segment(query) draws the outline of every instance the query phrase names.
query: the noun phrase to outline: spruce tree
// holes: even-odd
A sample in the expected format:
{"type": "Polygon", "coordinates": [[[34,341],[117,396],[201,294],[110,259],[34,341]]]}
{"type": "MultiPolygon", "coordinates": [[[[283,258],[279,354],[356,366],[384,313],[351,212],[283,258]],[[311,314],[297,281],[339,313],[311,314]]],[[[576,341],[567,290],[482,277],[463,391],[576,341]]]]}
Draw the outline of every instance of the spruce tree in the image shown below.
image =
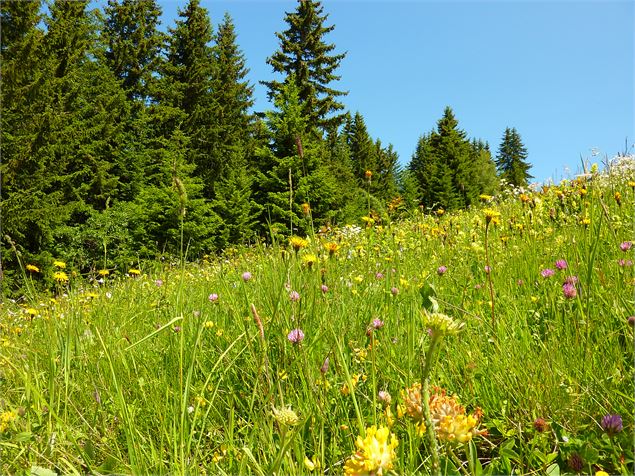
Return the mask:
{"type": "Polygon", "coordinates": [[[165,40],[164,36],[158,29],[160,22],[161,9],[155,0],[109,0],[105,10],[106,16],[102,34],[106,47],[105,60],[117,78],[121,81],[129,99],[145,102],[150,95],[151,85],[158,70],[159,56],[165,40]]]}
{"type": "Polygon", "coordinates": [[[505,131],[501,144],[500,144],[496,160],[496,164],[500,177],[513,186],[526,186],[529,179],[534,177],[527,172],[532,166],[526,161],[527,157],[527,151],[516,129],[507,127],[505,131]]]}
{"type": "Polygon", "coordinates": [[[368,132],[363,116],[357,111],[352,118],[348,117],[344,128],[349,149],[353,173],[359,186],[364,188],[367,181],[365,174],[367,170],[374,174],[378,174],[379,170],[378,150],[368,132]]]}
{"type": "Polygon", "coordinates": [[[336,71],[345,54],[333,54],[336,45],[325,42],[325,36],[334,29],[334,25],[324,26],[329,14],[323,14],[323,7],[320,1],[312,0],[298,0],[297,7],[293,13],[286,13],[285,21],[289,27],[284,31],[275,33],[280,42],[280,47],[267,61],[272,67],[274,72],[284,75],[283,81],[274,80],[261,82],[269,89],[269,100],[273,99],[281,92],[288,77],[293,76],[299,92],[299,99],[302,106],[302,113],[307,119],[307,130],[316,129],[326,130],[342,122],[344,116],[336,113],[344,108],[337,98],[348,93],[330,87],[331,83],[340,79],[336,71]]]}

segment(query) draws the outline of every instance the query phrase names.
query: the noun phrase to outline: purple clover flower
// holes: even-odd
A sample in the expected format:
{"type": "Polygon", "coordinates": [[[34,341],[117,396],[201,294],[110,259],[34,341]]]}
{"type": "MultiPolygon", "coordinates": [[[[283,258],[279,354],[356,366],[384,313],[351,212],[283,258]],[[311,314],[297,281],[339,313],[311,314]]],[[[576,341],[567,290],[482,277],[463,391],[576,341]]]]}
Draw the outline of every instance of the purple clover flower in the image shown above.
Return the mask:
{"type": "Polygon", "coordinates": [[[564,296],[568,299],[572,299],[576,297],[577,293],[576,287],[572,284],[568,282],[564,283],[562,287],[564,296]]]}
{"type": "Polygon", "coordinates": [[[384,274],[380,272],[378,272],[375,274],[375,278],[378,280],[380,280],[384,278],[384,274]]]}
{"type": "Polygon", "coordinates": [[[567,269],[568,265],[566,260],[562,259],[560,259],[555,262],[555,266],[558,270],[562,270],[567,269]]]}
{"type": "Polygon", "coordinates": [[[247,282],[248,281],[252,279],[252,273],[251,273],[247,271],[243,273],[242,276],[243,281],[247,282]]]}
{"type": "Polygon", "coordinates": [[[373,329],[379,329],[383,327],[385,322],[378,318],[374,318],[376,319],[373,319],[372,324],[373,329]]]}
{"type": "Polygon", "coordinates": [[[303,341],[305,336],[302,330],[298,328],[291,331],[290,331],[286,338],[293,344],[299,344],[303,341]]]}
{"type": "Polygon", "coordinates": [[[601,423],[602,428],[609,436],[613,436],[623,430],[623,426],[622,417],[617,414],[607,414],[602,418],[601,423]]]}
{"type": "Polygon", "coordinates": [[[632,242],[630,241],[625,241],[620,244],[620,249],[624,252],[625,252],[631,249],[632,245],[632,242]]]}
{"type": "Polygon", "coordinates": [[[213,293],[208,296],[209,301],[213,303],[217,302],[219,298],[219,295],[215,293],[213,293]]]}
{"type": "Polygon", "coordinates": [[[491,267],[488,265],[487,264],[484,268],[484,270],[486,274],[490,274],[491,272],[491,267]]]}
{"type": "Polygon", "coordinates": [[[327,293],[329,290],[328,286],[324,284],[323,285],[322,283],[321,288],[322,293],[327,293]]]}
{"type": "Polygon", "coordinates": [[[446,266],[443,265],[439,267],[438,266],[437,273],[440,277],[441,276],[446,273],[448,268],[446,266]]]}
{"type": "Polygon", "coordinates": [[[543,278],[547,278],[552,276],[556,273],[555,272],[554,270],[549,268],[544,268],[540,273],[543,278]]]}
{"type": "Polygon", "coordinates": [[[394,297],[395,296],[399,294],[399,289],[396,287],[392,287],[391,289],[391,293],[394,297]]]}
{"type": "Polygon", "coordinates": [[[298,302],[300,299],[300,294],[296,291],[291,291],[289,294],[289,299],[293,302],[298,302]]]}

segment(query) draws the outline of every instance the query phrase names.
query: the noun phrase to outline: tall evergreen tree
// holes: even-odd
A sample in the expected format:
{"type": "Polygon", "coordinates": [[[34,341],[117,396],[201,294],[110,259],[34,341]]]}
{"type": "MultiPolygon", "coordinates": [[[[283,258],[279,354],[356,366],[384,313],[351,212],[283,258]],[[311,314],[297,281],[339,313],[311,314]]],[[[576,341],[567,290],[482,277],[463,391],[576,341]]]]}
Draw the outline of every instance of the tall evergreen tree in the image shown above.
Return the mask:
{"type": "Polygon", "coordinates": [[[527,172],[532,166],[526,161],[527,157],[527,150],[523,144],[520,136],[516,129],[507,127],[505,131],[504,136],[500,145],[496,159],[496,164],[501,178],[506,180],[510,184],[516,186],[526,186],[529,179],[534,177],[527,172]]]}
{"type": "Polygon", "coordinates": [[[378,161],[378,150],[368,132],[363,116],[357,111],[352,118],[348,117],[344,129],[349,149],[353,172],[360,187],[365,187],[365,172],[370,171],[374,174],[378,173],[379,166],[378,161]]]}
{"type": "Polygon", "coordinates": [[[272,67],[274,72],[284,75],[283,80],[262,81],[269,88],[269,100],[274,99],[282,89],[287,78],[293,75],[298,91],[303,114],[307,119],[307,129],[325,129],[341,123],[344,115],[331,115],[343,109],[343,105],[336,99],[348,93],[333,88],[329,84],[340,79],[336,71],[345,54],[333,54],[336,45],[325,42],[325,36],[334,29],[334,25],[324,26],[329,14],[323,14],[323,7],[320,1],[312,0],[298,0],[297,9],[292,13],[286,13],[285,20],[288,26],[286,30],[276,34],[280,42],[280,48],[267,61],[272,67]]]}
{"type": "Polygon", "coordinates": [[[122,84],[127,93],[129,99],[145,102],[150,94],[150,84],[158,70],[159,56],[165,40],[164,36],[158,29],[160,22],[161,9],[155,0],[109,0],[105,10],[105,22],[102,34],[106,47],[105,57],[108,65],[122,84]]]}

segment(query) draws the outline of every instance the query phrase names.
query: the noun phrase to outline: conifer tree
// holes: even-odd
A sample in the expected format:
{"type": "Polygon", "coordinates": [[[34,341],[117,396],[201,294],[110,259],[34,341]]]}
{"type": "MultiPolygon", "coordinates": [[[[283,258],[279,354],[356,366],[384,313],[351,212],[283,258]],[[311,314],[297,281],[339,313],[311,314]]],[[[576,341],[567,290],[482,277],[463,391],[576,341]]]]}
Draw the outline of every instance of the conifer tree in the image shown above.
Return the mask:
{"type": "Polygon", "coordinates": [[[129,99],[145,102],[150,94],[151,84],[158,69],[159,57],[165,38],[158,28],[160,21],[161,9],[155,0],[109,0],[105,10],[106,17],[102,34],[106,47],[105,60],[117,78],[121,81],[129,99]]]}
{"type": "Polygon", "coordinates": [[[367,180],[364,172],[369,171],[374,174],[377,174],[379,170],[378,157],[378,150],[368,132],[363,116],[357,111],[352,118],[348,117],[344,128],[349,149],[353,173],[359,186],[364,187],[367,180]]]}
{"type": "Polygon", "coordinates": [[[312,0],[298,0],[296,11],[286,14],[285,21],[289,27],[284,31],[275,33],[280,42],[280,47],[267,61],[272,67],[274,72],[284,75],[283,80],[262,81],[269,89],[269,100],[274,99],[281,91],[287,78],[293,75],[298,91],[303,114],[307,119],[307,130],[327,129],[342,122],[344,116],[335,114],[344,108],[337,98],[347,93],[333,88],[330,84],[340,79],[336,71],[345,54],[333,54],[336,45],[325,42],[325,36],[334,29],[334,25],[324,26],[329,14],[323,14],[323,7],[320,1],[312,0]]]}
{"type": "Polygon", "coordinates": [[[526,161],[527,157],[527,150],[523,144],[520,136],[516,129],[507,127],[505,131],[501,144],[500,144],[496,160],[496,164],[500,177],[513,186],[526,186],[529,179],[534,177],[527,172],[532,166],[526,161]]]}

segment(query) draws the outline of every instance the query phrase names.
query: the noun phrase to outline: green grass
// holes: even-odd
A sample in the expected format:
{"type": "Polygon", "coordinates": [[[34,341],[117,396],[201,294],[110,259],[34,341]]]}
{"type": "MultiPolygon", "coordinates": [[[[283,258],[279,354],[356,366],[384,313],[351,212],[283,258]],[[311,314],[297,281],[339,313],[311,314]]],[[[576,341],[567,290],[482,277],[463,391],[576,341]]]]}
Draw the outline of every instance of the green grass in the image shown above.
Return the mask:
{"type": "Polygon", "coordinates": [[[7,422],[0,435],[0,474],[50,470],[60,473],[120,473],[307,474],[306,456],[319,466],[313,472],[340,473],[355,449],[355,439],[372,425],[385,426],[388,421],[378,391],[392,394],[393,432],[399,440],[393,465],[397,474],[431,473],[429,444],[407,417],[397,418],[401,390],[418,382],[430,337],[423,322],[421,288],[432,284],[441,311],[466,325],[460,334],[443,339],[431,383],[444,388],[471,412],[482,408],[481,427],[489,431],[466,445],[441,444],[442,473],[473,472],[487,474],[574,474],[569,463],[575,452],[583,459],[582,473],[606,472],[628,474],[633,473],[633,329],[626,321],[633,312],[633,267],[618,264],[619,259],[633,259],[632,251],[622,252],[619,243],[633,240],[633,188],[626,183],[632,177],[620,174],[566,184],[529,195],[526,204],[514,193],[503,194],[482,207],[501,211],[500,224],[488,227],[489,276],[485,273],[485,216],[481,208],[439,216],[418,214],[396,223],[312,238],[308,247],[296,252],[287,244],[233,251],[220,258],[184,266],[148,262],[138,278],[112,274],[103,284],[76,276],[59,288],[54,302],[38,294],[20,303],[5,302],[0,310],[0,412],[7,422]],[[605,414],[621,414],[625,428],[611,439],[599,425],[605,414]],[[300,417],[297,424],[286,427],[277,422],[272,410],[289,406],[300,417]],[[578,276],[576,298],[566,299],[561,286],[567,276],[578,276]],[[300,345],[290,343],[286,334],[299,327],[306,336],[300,345]],[[322,244],[336,240],[341,248],[331,257],[322,244]],[[320,260],[309,268],[301,259],[311,252],[320,260]],[[533,428],[538,417],[549,424],[543,433],[533,428]],[[384,322],[383,328],[367,331],[376,317],[384,322]],[[567,260],[567,270],[554,270],[557,259],[567,260]],[[543,279],[540,270],[553,267],[555,275],[543,279]],[[252,304],[261,320],[264,339],[254,318],[252,304]],[[488,281],[490,277],[494,296],[494,321],[488,281]],[[302,297],[296,303],[289,299],[292,289],[302,297]],[[246,270],[254,276],[247,282],[241,278],[246,270]],[[441,276],[436,271],[441,264],[449,269],[441,276]],[[207,298],[212,292],[220,296],[216,303],[207,298]],[[621,192],[621,207],[613,193],[621,192]],[[37,310],[34,318],[25,309],[37,310]]]}

